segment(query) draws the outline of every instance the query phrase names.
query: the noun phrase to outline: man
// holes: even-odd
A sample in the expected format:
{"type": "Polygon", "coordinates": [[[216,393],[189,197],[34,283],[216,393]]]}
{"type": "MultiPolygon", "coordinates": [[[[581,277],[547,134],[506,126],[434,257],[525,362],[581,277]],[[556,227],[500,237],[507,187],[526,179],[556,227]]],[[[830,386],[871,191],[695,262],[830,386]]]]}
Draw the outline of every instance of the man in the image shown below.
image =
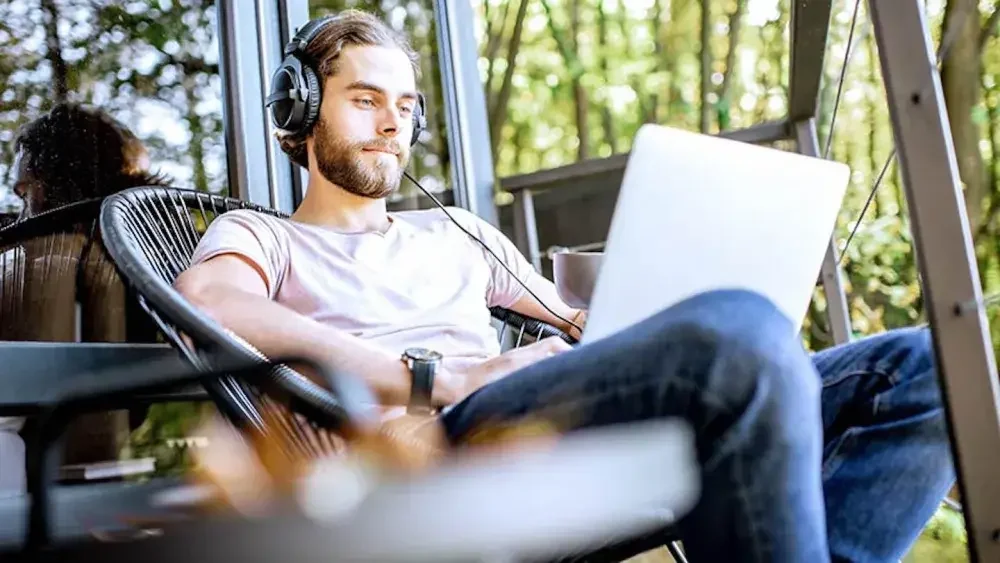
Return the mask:
{"type": "Polygon", "coordinates": [[[282,135],[282,148],[311,174],[306,198],[289,221],[250,212],[230,212],[214,222],[196,251],[192,267],[176,280],[179,290],[207,313],[271,357],[307,355],[364,378],[384,405],[406,406],[420,382],[400,357],[411,346],[427,347],[445,357],[429,392],[434,405],[453,405],[439,418],[450,443],[458,447],[482,428],[531,416],[548,419],[569,430],[662,417],[684,417],[695,430],[703,483],[703,497],[679,527],[691,561],[894,561],[902,557],[954,480],[946,431],[926,330],[896,331],[808,357],[790,333],[787,320],[763,297],[735,291],[698,295],[611,337],[576,350],[553,338],[500,355],[487,308],[500,305],[576,332],[567,321],[582,326],[586,316],[562,303],[553,288],[496,229],[466,212],[451,210],[464,227],[485,242],[556,315],[539,304],[497,261],[438,210],[387,213],[385,198],[397,188],[407,161],[416,103],[416,57],[404,41],[371,16],[351,11],[325,25],[305,49],[321,77],[322,95],[317,121],[308,131],[282,135]]]}

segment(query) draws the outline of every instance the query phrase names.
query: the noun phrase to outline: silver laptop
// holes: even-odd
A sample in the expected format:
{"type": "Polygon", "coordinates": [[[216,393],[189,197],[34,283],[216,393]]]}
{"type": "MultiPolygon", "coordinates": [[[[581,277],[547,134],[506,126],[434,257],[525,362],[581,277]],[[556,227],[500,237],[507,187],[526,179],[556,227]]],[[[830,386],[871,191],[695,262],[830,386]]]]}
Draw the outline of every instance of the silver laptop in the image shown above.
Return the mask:
{"type": "Polygon", "coordinates": [[[592,298],[582,343],[592,342],[621,330],[695,294],[716,289],[747,289],[769,298],[791,321],[797,332],[801,328],[847,186],[849,168],[843,164],[778,150],[657,125],[645,125],[637,133],[625,172],[592,298]]]}

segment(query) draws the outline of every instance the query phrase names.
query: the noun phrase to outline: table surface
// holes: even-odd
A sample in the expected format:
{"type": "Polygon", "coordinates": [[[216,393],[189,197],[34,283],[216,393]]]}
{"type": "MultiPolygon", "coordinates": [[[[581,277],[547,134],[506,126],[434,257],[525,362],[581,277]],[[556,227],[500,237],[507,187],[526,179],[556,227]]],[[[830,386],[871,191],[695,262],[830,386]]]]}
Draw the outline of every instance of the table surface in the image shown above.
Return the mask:
{"type": "Polygon", "coordinates": [[[25,409],[29,410],[40,402],[55,398],[60,388],[76,378],[90,377],[104,370],[134,366],[137,370],[152,362],[165,366],[175,362],[178,368],[188,364],[169,345],[161,344],[20,342],[0,341],[0,415],[18,414],[25,409]]]}

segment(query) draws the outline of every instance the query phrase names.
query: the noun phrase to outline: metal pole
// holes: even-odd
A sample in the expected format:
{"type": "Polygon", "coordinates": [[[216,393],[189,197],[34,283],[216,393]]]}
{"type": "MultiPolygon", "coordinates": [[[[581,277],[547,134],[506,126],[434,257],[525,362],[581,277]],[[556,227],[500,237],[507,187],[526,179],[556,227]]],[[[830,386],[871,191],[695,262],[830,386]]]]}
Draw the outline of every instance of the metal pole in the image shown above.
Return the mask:
{"type": "MultiPolygon", "coordinates": [[[[850,341],[852,336],[850,316],[844,287],[842,282],[835,236],[831,237],[821,270],[821,277],[827,305],[827,317],[835,345],[850,341]]],[[[798,151],[806,156],[819,157],[818,137],[814,117],[795,123],[795,134],[798,151]]]]}
{"type": "Polygon", "coordinates": [[[474,15],[469,2],[450,0],[434,0],[434,7],[438,50],[442,81],[441,85],[447,119],[447,130],[451,159],[451,176],[456,204],[495,225],[499,224],[494,198],[493,161],[484,93],[478,70],[478,50],[473,27],[474,15]]]}
{"type": "MultiPolygon", "coordinates": [[[[304,26],[310,19],[309,0],[277,0],[280,23],[279,28],[281,46],[287,44],[300,28],[304,26]]],[[[290,182],[291,194],[291,210],[295,210],[305,197],[308,183],[308,171],[291,162],[289,158],[279,159],[288,165],[291,172],[290,182]]]]}
{"type": "Polygon", "coordinates": [[[272,205],[269,183],[270,174],[263,102],[257,13],[246,9],[238,11],[235,0],[217,0],[221,76],[223,84],[223,104],[226,153],[230,195],[265,206],[272,205]]]}
{"type": "Polygon", "coordinates": [[[533,201],[533,195],[530,189],[524,189],[515,193],[513,205],[514,243],[524,256],[528,258],[536,270],[541,272],[542,268],[535,213],[533,201]]]}
{"type": "MultiPolygon", "coordinates": [[[[282,29],[283,21],[281,10],[286,7],[276,0],[257,0],[257,25],[261,90],[258,96],[253,96],[252,103],[259,103],[263,109],[266,96],[270,89],[271,76],[283,58],[283,49],[285,42],[282,29]]],[[[266,111],[262,111],[263,124],[261,124],[268,169],[268,182],[271,207],[289,213],[293,212],[295,207],[294,194],[294,172],[292,162],[285,156],[275,135],[276,130],[266,111]]]]}
{"type": "Polygon", "coordinates": [[[973,561],[1000,561],[1000,480],[995,476],[1000,463],[1000,401],[995,364],[966,210],[934,53],[921,0],[868,0],[877,41],[903,181],[906,191],[926,306],[934,342],[937,367],[948,415],[971,552],[973,561]]]}

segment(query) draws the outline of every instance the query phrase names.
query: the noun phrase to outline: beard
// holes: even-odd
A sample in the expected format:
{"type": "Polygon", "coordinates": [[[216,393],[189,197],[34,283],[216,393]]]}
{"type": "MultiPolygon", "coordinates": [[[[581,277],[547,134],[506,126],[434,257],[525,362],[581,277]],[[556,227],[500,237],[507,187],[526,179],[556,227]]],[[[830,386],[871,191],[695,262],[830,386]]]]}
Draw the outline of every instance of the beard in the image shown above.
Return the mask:
{"type": "Polygon", "coordinates": [[[333,133],[322,118],[316,124],[314,131],[314,151],[319,172],[328,181],[355,195],[373,199],[385,198],[398,188],[409,156],[397,141],[385,139],[376,139],[360,142],[352,142],[333,133]],[[374,164],[369,164],[362,156],[362,151],[367,148],[392,150],[398,154],[395,164],[387,163],[385,158],[378,158],[374,164]]]}

